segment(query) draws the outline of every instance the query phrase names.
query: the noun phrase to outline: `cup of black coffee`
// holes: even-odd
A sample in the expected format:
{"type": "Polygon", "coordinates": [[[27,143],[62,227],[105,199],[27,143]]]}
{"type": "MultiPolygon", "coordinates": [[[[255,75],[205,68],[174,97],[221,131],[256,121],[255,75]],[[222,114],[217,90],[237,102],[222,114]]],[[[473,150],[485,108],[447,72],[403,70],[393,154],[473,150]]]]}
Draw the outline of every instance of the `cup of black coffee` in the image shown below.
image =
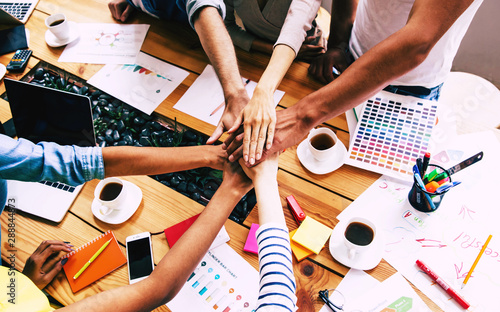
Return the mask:
{"type": "Polygon", "coordinates": [[[111,177],[112,178],[107,178],[99,182],[94,192],[95,198],[101,206],[100,205],[99,212],[103,215],[107,215],[114,211],[119,210],[122,208],[124,201],[126,197],[126,189],[124,185],[123,181],[117,178],[111,177]]]}
{"type": "Polygon", "coordinates": [[[62,13],[59,13],[51,15],[50,16],[46,18],[45,23],[49,30],[58,40],[63,41],[68,39],[70,35],[70,28],[67,20],[65,15],[62,13]]]}
{"type": "Polygon", "coordinates": [[[337,143],[338,139],[335,133],[331,129],[324,127],[319,127],[321,128],[312,129],[308,136],[308,143],[309,149],[313,157],[318,161],[324,161],[332,157],[336,151],[338,146],[337,143]]]}
{"type": "Polygon", "coordinates": [[[370,221],[364,218],[359,217],[355,217],[347,222],[344,231],[344,236],[343,236],[346,247],[347,245],[349,259],[353,259],[359,256],[364,252],[370,248],[376,237],[376,229],[374,224],[370,221]]]}

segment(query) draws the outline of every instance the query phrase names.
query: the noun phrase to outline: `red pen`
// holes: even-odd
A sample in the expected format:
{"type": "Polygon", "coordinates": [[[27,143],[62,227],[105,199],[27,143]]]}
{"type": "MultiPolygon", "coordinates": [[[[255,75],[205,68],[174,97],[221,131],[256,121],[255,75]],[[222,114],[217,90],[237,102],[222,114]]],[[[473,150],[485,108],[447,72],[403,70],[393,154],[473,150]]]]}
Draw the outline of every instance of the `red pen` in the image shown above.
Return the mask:
{"type": "Polygon", "coordinates": [[[298,203],[293,195],[289,195],[286,199],[288,206],[290,209],[294,218],[295,218],[296,222],[300,224],[305,218],[306,216],[305,214],[298,203]]]}
{"type": "Polygon", "coordinates": [[[419,268],[420,268],[428,275],[439,285],[454,299],[465,309],[468,309],[471,305],[453,289],[432,270],[420,260],[417,260],[416,263],[419,268]]]}

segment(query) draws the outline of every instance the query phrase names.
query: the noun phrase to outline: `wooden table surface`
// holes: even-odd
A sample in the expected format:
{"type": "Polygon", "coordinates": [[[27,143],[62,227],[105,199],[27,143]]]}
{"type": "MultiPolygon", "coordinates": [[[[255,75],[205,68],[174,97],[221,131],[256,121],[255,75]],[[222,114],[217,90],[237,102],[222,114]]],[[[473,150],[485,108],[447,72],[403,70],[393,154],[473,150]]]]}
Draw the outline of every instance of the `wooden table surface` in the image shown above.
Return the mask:
{"type": "MultiPolygon", "coordinates": [[[[53,223],[21,213],[16,214],[16,268],[22,270],[27,258],[43,240],[54,239],[69,241],[76,246],[80,246],[107,230],[113,230],[124,252],[125,238],[130,235],[145,231],[158,232],[202,211],[203,206],[183,195],[146,176],[135,176],[123,178],[138,185],[143,193],[143,199],[137,212],[125,223],[118,225],[106,224],[95,218],[90,209],[97,181],[91,181],[87,183],[61,223],[53,223]]],[[[337,224],[336,216],[374,182],[381,175],[346,165],[332,173],[324,175],[312,174],[299,163],[295,146],[290,148],[280,157],[278,177],[281,199],[288,227],[291,231],[298,227],[286,205],[285,197],[293,194],[301,205],[306,214],[333,228],[337,224]]],[[[188,26],[166,21],[160,21],[142,13],[137,13],[126,23],[147,24],[151,26],[141,50],[149,54],[191,72],[180,86],[157,108],[155,112],[196,130],[209,136],[215,130],[213,126],[172,108],[208,64],[208,59],[202,48],[196,33],[188,26]]],[[[104,65],[72,63],[59,63],[58,59],[64,48],[50,48],[44,41],[45,28],[44,19],[51,14],[64,13],[70,21],[81,23],[115,23],[110,14],[105,0],[70,1],[66,0],[41,0],[26,25],[30,32],[29,48],[34,52],[25,72],[20,74],[7,74],[8,78],[19,79],[41,60],[59,67],[86,80],[93,76],[104,65]]],[[[318,311],[324,305],[318,296],[318,290],[335,288],[349,269],[333,259],[327,246],[318,255],[312,256],[298,263],[294,258],[294,263],[299,311],[318,311]]],[[[71,290],[65,276],[61,273],[46,289],[47,293],[65,305],[110,288],[114,288],[128,283],[126,265],[122,267],[75,294],[71,290]]],[[[308,64],[295,62],[278,88],[286,92],[277,109],[285,109],[295,104],[300,99],[322,86],[307,75],[308,64]]],[[[254,207],[243,226],[229,220],[224,224],[231,238],[229,245],[258,270],[258,259],[256,255],[244,252],[243,248],[251,223],[258,223],[258,207],[254,207]]],[[[258,53],[250,53],[236,48],[241,74],[257,82],[269,60],[268,56],[258,53]]],[[[349,137],[345,115],[327,121],[323,126],[331,127],[343,143],[348,147],[349,137]]],[[[157,263],[169,249],[164,235],[154,235],[153,240],[154,257],[157,263]]],[[[379,280],[384,280],[396,271],[383,260],[376,268],[367,272],[379,280]]],[[[2,243],[2,258],[7,258],[7,212],[1,215],[2,243]]],[[[0,121],[4,122],[11,118],[8,103],[0,99],[0,121]]],[[[0,63],[7,64],[14,53],[0,56],[0,63]]],[[[421,294],[432,310],[440,311],[438,307],[421,294]]],[[[5,92],[3,81],[0,85],[0,94],[5,92]]],[[[168,311],[167,307],[159,307],[157,311],[168,311]]]]}

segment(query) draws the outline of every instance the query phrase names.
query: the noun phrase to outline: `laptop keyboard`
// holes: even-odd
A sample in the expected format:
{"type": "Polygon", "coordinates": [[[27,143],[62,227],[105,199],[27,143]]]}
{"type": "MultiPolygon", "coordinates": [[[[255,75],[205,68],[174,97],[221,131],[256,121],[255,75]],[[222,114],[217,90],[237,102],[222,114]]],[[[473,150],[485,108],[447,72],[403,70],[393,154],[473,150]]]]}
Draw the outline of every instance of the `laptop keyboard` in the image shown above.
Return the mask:
{"type": "Polygon", "coordinates": [[[15,17],[20,20],[24,20],[23,19],[27,13],[29,11],[30,7],[33,3],[29,2],[25,3],[18,3],[0,2],[0,8],[7,12],[15,17]]]}
{"type": "Polygon", "coordinates": [[[39,183],[49,186],[59,189],[64,190],[62,191],[67,191],[71,193],[75,190],[75,187],[64,184],[63,183],[46,181],[40,181],[39,183]]]}

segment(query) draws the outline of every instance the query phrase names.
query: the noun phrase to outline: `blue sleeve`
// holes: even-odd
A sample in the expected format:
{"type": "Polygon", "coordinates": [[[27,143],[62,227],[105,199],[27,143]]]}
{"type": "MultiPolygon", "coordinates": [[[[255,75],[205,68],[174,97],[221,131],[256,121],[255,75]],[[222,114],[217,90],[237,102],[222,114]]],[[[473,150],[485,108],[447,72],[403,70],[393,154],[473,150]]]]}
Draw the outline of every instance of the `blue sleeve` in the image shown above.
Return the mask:
{"type": "Polygon", "coordinates": [[[4,135],[0,135],[0,179],[9,180],[30,181],[34,182],[46,180],[62,182],[71,185],[80,185],[87,181],[94,179],[104,179],[104,165],[102,155],[102,148],[96,147],[61,146],[55,143],[43,142],[36,144],[24,139],[15,140],[4,135]]]}
{"type": "Polygon", "coordinates": [[[222,20],[225,20],[226,10],[223,0],[176,0],[179,8],[184,8],[188,16],[189,22],[192,28],[194,29],[194,22],[193,18],[196,12],[200,9],[207,6],[215,7],[219,12],[221,16],[222,20]]]}

